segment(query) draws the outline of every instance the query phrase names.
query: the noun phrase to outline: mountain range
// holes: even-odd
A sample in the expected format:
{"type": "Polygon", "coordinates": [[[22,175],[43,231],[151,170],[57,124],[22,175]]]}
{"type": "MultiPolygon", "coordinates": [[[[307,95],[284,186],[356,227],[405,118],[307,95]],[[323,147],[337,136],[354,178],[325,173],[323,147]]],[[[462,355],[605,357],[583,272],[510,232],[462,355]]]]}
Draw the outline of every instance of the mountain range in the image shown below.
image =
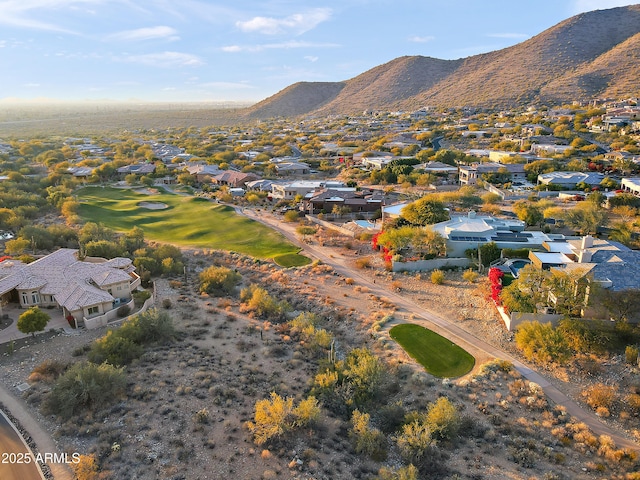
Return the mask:
{"type": "Polygon", "coordinates": [[[588,12],[574,16],[517,45],[496,51],[455,60],[444,60],[421,56],[403,56],[369,70],[351,79],[339,82],[298,82],[247,109],[244,116],[251,118],[289,117],[303,115],[357,114],[367,111],[415,110],[425,106],[448,107],[509,108],[519,105],[537,103],[546,105],[603,98],[640,97],[640,4],[629,6],[588,12]]]}

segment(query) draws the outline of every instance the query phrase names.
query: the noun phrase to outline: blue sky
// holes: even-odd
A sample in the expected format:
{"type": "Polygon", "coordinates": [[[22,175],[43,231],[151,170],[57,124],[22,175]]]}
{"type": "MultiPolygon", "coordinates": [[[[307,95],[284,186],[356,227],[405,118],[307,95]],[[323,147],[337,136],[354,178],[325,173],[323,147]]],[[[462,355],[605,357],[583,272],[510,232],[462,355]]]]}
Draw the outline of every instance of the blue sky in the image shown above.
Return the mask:
{"type": "Polygon", "coordinates": [[[503,48],[519,43],[580,12],[637,3],[620,0],[538,0],[534,1],[494,0],[330,0],[322,1],[286,0],[0,0],[0,101],[23,99],[150,101],[172,102],[239,101],[259,101],[298,81],[337,81],[349,79],[371,68],[403,55],[421,55],[444,59],[455,59],[503,48]]]}

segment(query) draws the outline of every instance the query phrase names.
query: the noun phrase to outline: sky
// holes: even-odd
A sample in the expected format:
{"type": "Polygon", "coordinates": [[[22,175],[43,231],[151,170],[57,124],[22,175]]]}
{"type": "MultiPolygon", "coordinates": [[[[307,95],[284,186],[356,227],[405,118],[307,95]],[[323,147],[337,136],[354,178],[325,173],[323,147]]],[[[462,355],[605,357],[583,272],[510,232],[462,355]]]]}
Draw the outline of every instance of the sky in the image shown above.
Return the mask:
{"type": "Polygon", "coordinates": [[[298,81],[343,81],[401,56],[420,55],[444,59],[455,59],[505,48],[524,41],[568,18],[582,12],[633,4],[639,1],[599,0],[319,0],[0,0],[0,103],[18,100],[180,102],[253,102],[261,100],[298,81]]]}

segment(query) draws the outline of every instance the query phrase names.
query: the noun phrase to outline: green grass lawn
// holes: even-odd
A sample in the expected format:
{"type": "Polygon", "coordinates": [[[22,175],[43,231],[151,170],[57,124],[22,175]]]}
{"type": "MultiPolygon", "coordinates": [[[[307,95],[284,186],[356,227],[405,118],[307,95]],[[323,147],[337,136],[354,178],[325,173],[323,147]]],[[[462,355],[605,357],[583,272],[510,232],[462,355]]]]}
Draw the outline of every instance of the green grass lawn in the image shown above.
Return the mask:
{"type": "Polygon", "coordinates": [[[393,327],[390,331],[390,336],[403,347],[405,351],[425,368],[428,373],[441,378],[452,378],[461,376],[471,371],[475,363],[474,357],[460,347],[449,340],[430,330],[415,324],[401,324],[393,327]]]}
{"type": "Polygon", "coordinates": [[[79,214],[83,220],[101,223],[115,231],[127,231],[137,226],[143,229],[146,239],[189,247],[234,251],[260,258],[272,258],[287,254],[293,257],[288,261],[293,263],[296,256],[298,262],[308,261],[306,257],[297,254],[299,248],[289,242],[279,233],[255,221],[235,213],[233,208],[213,203],[205,199],[167,193],[161,190],[158,194],[148,195],[128,189],[87,187],[75,192],[80,203],[79,214]],[[141,207],[139,202],[158,202],[166,204],[167,208],[160,210],[154,210],[141,207]]]}

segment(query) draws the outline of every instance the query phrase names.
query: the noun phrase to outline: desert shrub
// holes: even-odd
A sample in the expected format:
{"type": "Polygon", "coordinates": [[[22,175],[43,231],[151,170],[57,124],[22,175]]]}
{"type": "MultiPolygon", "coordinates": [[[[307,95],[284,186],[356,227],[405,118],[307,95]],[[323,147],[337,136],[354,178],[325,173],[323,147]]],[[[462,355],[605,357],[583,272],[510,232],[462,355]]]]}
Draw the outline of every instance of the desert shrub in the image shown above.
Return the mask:
{"type": "Polygon", "coordinates": [[[464,271],[462,275],[463,279],[469,283],[474,283],[477,279],[479,275],[477,272],[471,269],[468,269],[464,271]]]}
{"type": "Polygon", "coordinates": [[[316,422],[320,415],[320,409],[318,402],[314,396],[310,396],[299,402],[298,406],[294,408],[293,413],[295,419],[294,424],[297,426],[305,426],[310,425],[316,422]]]}
{"type": "Polygon", "coordinates": [[[117,310],[117,314],[119,318],[123,318],[128,316],[131,310],[129,306],[127,305],[121,305],[117,310]]]}
{"type": "Polygon", "coordinates": [[[426,422],[430,427],[435,438],[451,440],[457,433],[460,425],[460,416],[454,405],[445,397],[440,397],[437,401],[431,404],[428,409],[426,416],[426,422]]]}
{"type": "Polygon", "coordinates": [[[516,345],[522,351],[526,358],[543,364],[548,363],[556,362],[561,364],[567,361],[571,352],[565,336],[559,330],[554,328],[550,323],[543,324],[539,322],[535,321],[533,322],[524,322],[519,326],[515,336],[516,345]]]}
{"type": "Polygon", "coordinates": [[[348,433],[353,440],[356,453],[362,453],[376,460],[380,461],[386,459],[386,444],[384,434],[376,428],[371,427],[370,422],[370,415],[366,413],[362,413],[357,409],[353,411],[351,419],[352,427],[348,433]]]}
{"type": "Polygon", "coordinates": [[[289,223],[298,221],[299,217],[299,212],[295,210],[290,210],[286,212],[285,212],[283,217],[285,222],[289,222],[289,223]]]}
{"type": "Polygon", "coordinates": [[[385,379],[386,367],[381,361],[366,348],[353,349],[347,356],[345,360],[341,360],[324,367],[315,377],[311,393],[321,399],[324,406],[331,411],[347,419],[353,410],[364,405],[380,393],[385,379]]]}
{"type": "Polygon", "coordinates": [[[625,349],[625,359],[626,363],[631,364],[636,364],[638,361],[638,357],[639,351],[638,347],[634,346],[627,346],[625,349]]]}
{"type": "Polygon", "coordinates": [[[431,427],[422,419],[416,419],[404,425],[401,431],[396,437],[396,441],[399,449],[404,459],[408,462],[413,463],[417,463],[424,457],[435,442],[431,427]]]}
{"type": "Polygon", "coordinates": [[[96,410],[108,404],[117,400],[124,394],[126,383],[124,370],[105,363],[100,365],[82,362],[75,364],[60,376],[43,402],[43,408],[45,412],[57,415],[63,418],[69,418],[74,415],[89,410],[96,410]]]}
{"type": "Polygon", "coordinates": [[[101,478],[99,474],[99,469],[97,461],[94,455],[80,455],[77,463],[72,463],[70,465],[77,480],[97,480],[101,478]]]}
{"type": "Polygon", "coordinates": [[[247,422],[246,426],[253,435],[254,441],[257,445],[262,445],[271,439],[280,437],[292,429],[297,426],[304,426],[313,422],[318,418],[320,411],[315,397],[309,397],[305,400],[302,400],[298,406],[294,408],[294,402],[293,398],[284,398],[272,391],[269,399],[260,400],[255,403],[254,422],[247,422]]]}
{"type": "Polygon", "coordinates": [[[29,381],[40,381],[51,382],[57,379],[64,371],[67,367],[67,364],[57,360],[49,359],[44,361],[35,367],[29,377],[29,381]]]}
{"type": "Polygon", "coordinates": [[[208,424],[210,419],[210,415],[208,409],[204,408],[195,413],[193,417],[193,421],[198,424],[208,424]]]}
{"type": "Polygon", "coordinates": [[[635,415],[640,414],[640,395],[636,393],[630,393],[625,399],[625,403],[629,410],[635,415]]]}
{"type": "Polygon", "coordinates": [[[360,257],[355,260],[355,266],[360,269],[370,268],[371,264],[371,259],[368,257],[360,257]]]}
{"type": "Polygon", "coordinates": [[[119,330],[122,335],[130,339],[135,343],[142,345],[156,343],[163,343],[173,340],[175,336],[175,328],[173,324],[173,320],[168,313],[152,308],[136,315],[124,322],[119,330]]]}
{"type": "Polygon", "coordinates": [[[402,467],[396,470],[392,469],[389,467],[382,467],[379,471],[377,477],[375,477],[375,480],[418,480],[419,476],[419,470],[413,465],[411,464],[405,467],[402,467]]]}
{"type": "Polygon", "coordinates": [[[291,309],[290,305],[285,301],[279,301],[274,298],[264,289],[253,284],[247,288],[243,289],[240,296],[243,306],[244,311],[254,312],[259,317],[277,320],[282,320],[287,312],[291,309]]]}
{"type": "Polygon", "coordinates": [[[603,383],[598,383],[589,387],[582,393],[588,405],[595,409],[602,407],[610,410],[616,399],[616,391],[615,387],[602,384],[603,383]]]}
{"type": "Polygon", "coordinates": [[[138,345],[128,338],[124,337],[113,330],[109,330],[105,335],[94,342],[91,349],[88,354],[88,360],[95,364],[100,364],[106,362],[112,365],[119,366],[127,365],[142,355],[143,350],[142,346],[138,345]]]}
{"type": "Polygon", "coordinates": [[[431,275],[430,278],[432,283],[436,285],[440,285],[444,283],[445,278],[445,274],[442,270],[438,269],[431,271],[431,275]]]}
{"type": "Polygon", "coordinates": [[[165,312],[161,312],[156,309],[150,309],[126,320],[119,329],[110,330],[102,337],[94,341],[88,353],[88,359],[93,363],[99,364],[105,362],[114,365],[120,366],[129,364],[135,359],[141,356],[144,350],[143,346],[147,344],[168,342],[176,336],[172,318],[165,312]]]}
{"type": "Polygon", "coordinates": [[[172,303],[170,299],[169,298],[165,298],[162,302],[162,307],[166,309],[171,309],[172,307],[172,303]]]}
{"type": "Polygon", "coordinates": [[[403,423],[406,411],[402,404],[399,401],[394,403],[385,405],[378,409],[377,418],[380,429],[385,433],[391,433],[397,430],[403,423]]]}
{"type": "Polygon", "coordinates": [[[200,288],[199,286],[200,292],[215,295],[224,295],[232,293],[234,288],[238,285],[242,277],[240,274],[228,268],[220,266],[210,266],[204,270],[199,274],[200,288]]]}

